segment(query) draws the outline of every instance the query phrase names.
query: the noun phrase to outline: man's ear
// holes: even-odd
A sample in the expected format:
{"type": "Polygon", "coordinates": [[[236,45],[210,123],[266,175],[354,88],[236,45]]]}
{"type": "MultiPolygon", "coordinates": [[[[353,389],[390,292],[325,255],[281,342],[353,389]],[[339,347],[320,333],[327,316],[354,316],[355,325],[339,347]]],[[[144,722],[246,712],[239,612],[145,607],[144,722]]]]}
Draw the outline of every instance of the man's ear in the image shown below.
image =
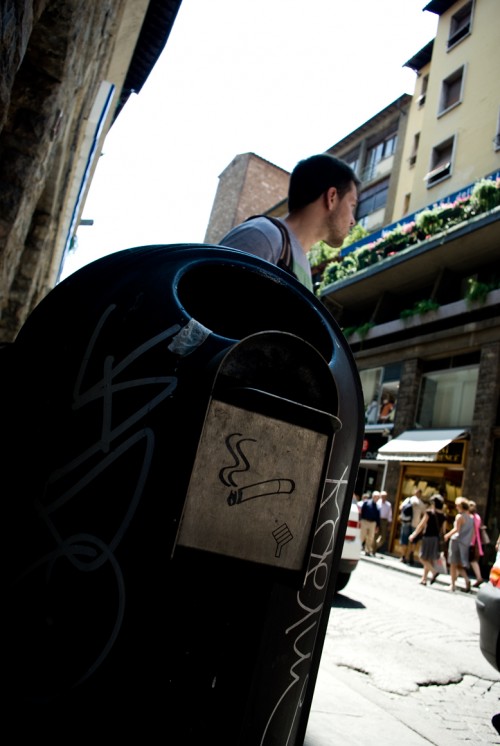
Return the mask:
{"type": "Polygon", "coordinates": [[[338,192],[336,188],[332,186],[328,188],[324,194],[325,196],[325,200],[327,209],[330,210],[334,208],[337,204],[338,200],[338,192]]]}

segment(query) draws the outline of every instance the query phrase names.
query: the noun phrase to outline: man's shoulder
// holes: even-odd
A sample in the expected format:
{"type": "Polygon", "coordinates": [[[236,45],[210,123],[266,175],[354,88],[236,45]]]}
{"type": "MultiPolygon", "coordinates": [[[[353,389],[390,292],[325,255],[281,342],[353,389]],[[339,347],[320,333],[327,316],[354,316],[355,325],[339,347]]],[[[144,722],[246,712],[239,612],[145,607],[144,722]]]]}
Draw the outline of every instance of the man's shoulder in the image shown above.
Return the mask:
{"type": "Polygon", "coordinates": [[[254,232],[265,235],[267,237],[272,237],[281,236],[281,231],[279,226],[272,220],[264,216],[259,215],[246,220],[232,228],[221,240],[221,244],[236,235],[247,234],[254,232]]]}
{"type": "Polygon", "coordinates": [[[282,235],[279,228],[267,218],[258,216],[236,226],[232,229],[220,240],[219,245],[237,249],[250,253],[265,259],[276,264],[282,250],[283,242],[282,235]]]}

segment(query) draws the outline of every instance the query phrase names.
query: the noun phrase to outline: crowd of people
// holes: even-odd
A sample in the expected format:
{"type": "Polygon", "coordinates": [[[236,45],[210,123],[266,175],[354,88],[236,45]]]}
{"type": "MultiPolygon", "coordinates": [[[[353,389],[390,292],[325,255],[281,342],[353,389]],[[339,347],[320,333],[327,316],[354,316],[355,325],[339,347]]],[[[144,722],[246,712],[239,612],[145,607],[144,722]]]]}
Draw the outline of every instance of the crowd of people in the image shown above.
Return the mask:
{"type": "MultiPolygon", "coordinates": [[[[449,591],[456,591],[459,578],[463,579],[465,592],[469,592],[472,587],[479,587],[484,581],[482,563],[485,554],[484,547],[490,540],[475,502],[462,496],[455,500],[456,515],[451,517],[442,495],[437,492],[424,501],[421,489],[417,488],[404,499],[399,508],[399,530],[400,562],[415,566],[417,556],[422,568],[422,575],[419,581],[422,585],[433,584],[442,572],[450,575],[449,591]]],[[[366,556],[375,556],[377,552],[384,554],[388,551],[393,519],[393,509],[386,490],[363,493],[361,498],[354,496],[360,513],[360,529],[362,548],[366,556]]]]}

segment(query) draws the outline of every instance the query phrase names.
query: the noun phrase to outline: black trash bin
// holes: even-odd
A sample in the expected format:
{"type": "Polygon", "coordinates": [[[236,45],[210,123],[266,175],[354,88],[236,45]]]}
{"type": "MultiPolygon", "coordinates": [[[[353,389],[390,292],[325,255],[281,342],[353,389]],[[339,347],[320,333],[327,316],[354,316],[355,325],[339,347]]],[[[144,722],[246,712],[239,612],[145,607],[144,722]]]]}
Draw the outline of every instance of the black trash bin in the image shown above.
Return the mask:
{"type": "Polygon", "coordinates": [[[363,431],[363,408],[358,373],[346,341],[324,306],[290,276],[267,262],[234,250],[201,244],[132,248],[93,263],[58,285],[32,313],[9,352],[3,375],[6,390],[7,517],[4,562],[7,579],[7,664],[5,668],[9,716],[22,736],[48,736],[53,743],[67,743],[68,737],[127,738],[138,741],[192,744],[208,741],[235,746],[303,743],[360,454],[363,431]]]}

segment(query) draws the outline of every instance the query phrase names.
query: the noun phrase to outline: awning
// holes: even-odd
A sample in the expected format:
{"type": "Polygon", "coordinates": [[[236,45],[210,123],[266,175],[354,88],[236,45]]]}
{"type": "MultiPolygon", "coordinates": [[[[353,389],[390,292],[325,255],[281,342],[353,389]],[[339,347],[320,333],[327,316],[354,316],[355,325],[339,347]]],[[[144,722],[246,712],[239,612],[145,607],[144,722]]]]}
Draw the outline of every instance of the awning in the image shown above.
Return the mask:
{"type": "Polygon", "coordinates": [[[467,435],[469,430],[460,429],[426,430],[409,430],[392,439],[378,449],[376,460],[410,461],[420,461],[433,462],[438,460],[438,453],[450,443],[467,435]]]}

